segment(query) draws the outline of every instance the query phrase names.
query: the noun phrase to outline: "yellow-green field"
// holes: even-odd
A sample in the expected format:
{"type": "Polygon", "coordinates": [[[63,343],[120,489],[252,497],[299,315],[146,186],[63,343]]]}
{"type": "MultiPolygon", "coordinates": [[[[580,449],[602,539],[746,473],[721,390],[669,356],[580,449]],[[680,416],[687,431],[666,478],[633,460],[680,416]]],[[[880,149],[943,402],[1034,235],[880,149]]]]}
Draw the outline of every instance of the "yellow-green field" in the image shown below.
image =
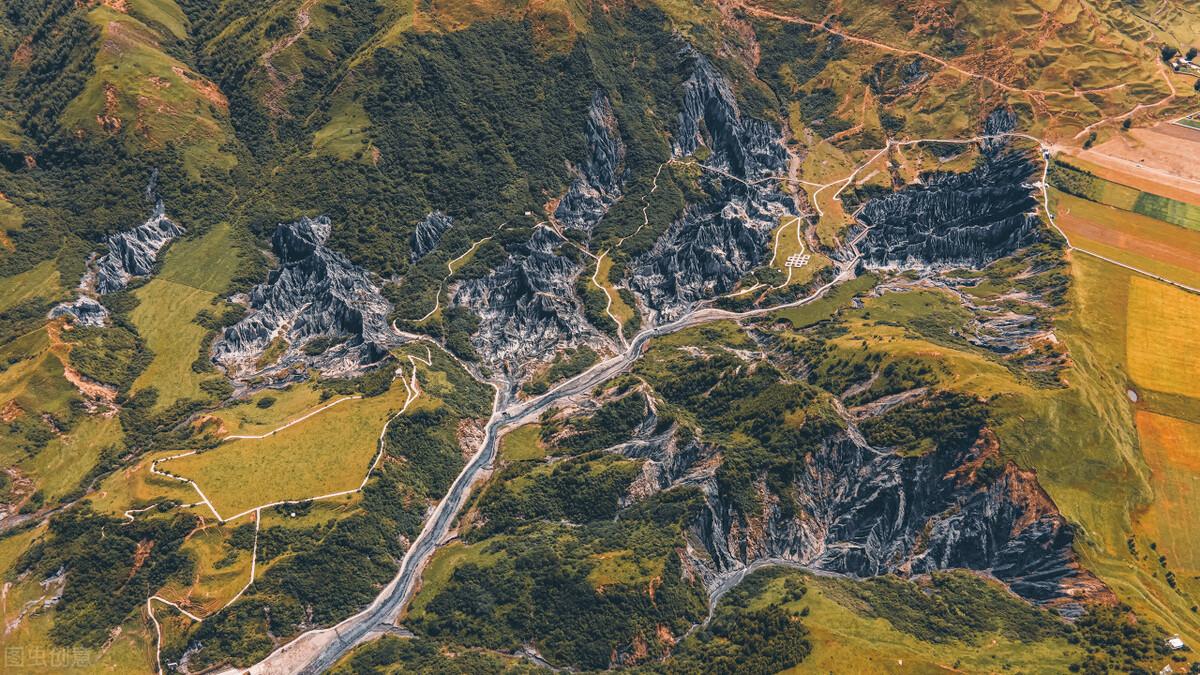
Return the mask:
{"type": "Polygon", "coordinates": [[[231,225],[222,223],[200,237],[177,242],[168,250],[161,272],[134,293],[140,302],[131,315],[131,320],[155,357],[132,385],[132,392],[154,385],[159,393],[157,405],[162,408],[182,398],[201,399],[209,398],[200,387],[201,382],[218,378],[216,374],[197,374],[192,368],[207,330],[193,321],[200,309],[212,309],[212,304],[236,271],[239,261],[237,250],[230,242],[231,225]]]}
{"type": "Polygon", "coordinates": [[[38,296],[53,299],[59,298],[63,292],[60,281],[60,275],[53,260],[47,260],[22,273],[13,276],[0,279],[0,311],[10,308],[19,303],[38,296]]]}
{"type": "Polygon", "coordinates": [[[329,402],[322,403],[320,399],[320,390],[308,383],[297,383],[280,390],[270,389],[258,392],[245,402],[213,412],[210,416],[219,421],[219,435],[257,435],[265,433],[318,408],[329,402]],[[274,399],[274,403],[267,407],[259,407],[259,403],[267,398],[274,399]]]}
{"type": "Polygon", "coordinates": [[[537,424],[526,424],[507,433],[502,437],[499,452],[500,457],[505,460],[512,461],[539,460],[545,457],[545,448],[540,439],[541,426],[537,424]]]}
{"type": "Polygon", "coordinates": [[[593,554],[591,558],[597,563],[588,574],[587,579],[592,586],[601,591],[606,586],[618,584],[650,584],[654,578],[660,578],[663,573],[663,560],[659,558],[641,559],[629,548],[593,554]]]}
{"type": "Polygon", "coordinates": [[[95,56],[93,72],[81,92],[67,107],[63,114],[64,124],[90,134],[114,135],[122,133],[127,143],[154,149],[163,148],[170,141],[182,154],[185,167],[195,176],[204,168],[228,169],[236,164],[236,157],[221,147],[232,134],[228,119],[228,102],[215,85],[167,53],[162,44],[167,39],[137,17],[144,16],[173,33],[185,31],[183,15],[175,4],[161,0],[141,0],[133,4],[133,12],[123,13],[100,3],[88,12],[88,19],[100,32],[99,49],[95,56]]]}
{"type": "Polygon", "coordinates": [[[323,127],[314,133],[313,142],[314,153],[332,156],[344,160],[351,160],[360,152],[359,158],[365,161],[371,160],[373,147],[369,143],[369,137],[367,133],[371,123],[366,111],[358,101],[346,101],[335,107],[331,113],[330,121],[323,127]]]}
{"type": "Polygon", "coordinates": [[[613,264],[612,257],[605,253],[600,255],[597,263],[598,267],[595,277],[602,289],[611,300],[610,312],[622,326],[635,315],[635,310],[627,305],[621,297],[616,288],[613,287],[609,280],[609,273],[613,264]]]}
{"type": "Polygon", "coordinates": [[[1136,385],[1162,392],[1200,398],[1200,352],[1197,348],[1197,329],[1200,325],[1200,297],[1172,286],[1141,277],[1131,277],[1129,290],[1127,324],[1127,355],[1129,372],[1136,385]]]}
{"type": "MultiPolygon", "coordinates": [[[[809,613],[804,622],[809,629],[812,652],[801,665],[783,672],[798,675],[805,673],[873,674],[880,673],[1066,673],[1070,663],[1080,658],[1082,650],[1058,638],[1029,643],[1020,642],[999,634],[983,637],[976,645],[959,642],[931,643],[896,629],[886,619],[865,617],[848,608],[833,585],[819,577],[805,576],[808,591],[803,599],[785,603],[784,608],[798,613],[806,607],[809,613]]],[[[750,608],[758,608],[779,600],[783,592],[783,578],[772,580],[766,593],[755,599],[750,608]]]]}
{"type": "Polygon", "coordinates": [[[1200,425],[1162,415],[1142,411],[1136,416],[1142,452],[1151,470],[1151,481],[1154,491],[1154,501],[1137,519],[1139,534],[1157,545],[1157,552],[1166,556],[1173,570],[1180,576],[1193,577],[1200,573],[1200,512],[1200,425]]]}
{"type": "MultiPolygon", "coordinates": [[[[167,501],[189,504],[199,502],[199,497],[191,486],[182,482],[150,473],[149,469],[152,462],[177,453],[173,451],[164,451],[142,456],[132,465],[117,471],[104,478],[97,490],[89,499],[97,511],[119,516],[127,510],[140,508],[167,501]]],[[[204,518],[211,518],[211,512],[202,506],[194,512],[204,518]]]]}
{"type": "Polygon", "coordinates": [[[488,542],[465,544],[459,541],[455,541],[438,549],[424,569],[421,575],[419,587],[406,611],[406,616],[417,617],[423,616],[426,606],[448,583],[454,570],[460,565],[470,562],[483,565],[496,558],[498,554],[484,552],[488,542]]]}
{"type": "MultiPolygon", "coordinates": [[[[14,467],[31,480],[49,502],[73,490],[96,462],[102,449],[120,441],[121,427],[117,417],[88,416],[82,417],[67,433],[56,434],[36,453],[30,454],[21,449],[22,435],[10,432],[7,424],[0,426],[0,465],[14,467]]],[[[16,406],[17,410],[9,408],[14,420],[23,422],[48,412],[59,419],[70,419],[70,400],[80,398],[78,391],[64,376],[64,363],[68,349],[64,344],[52,345],[45,329],[39,329],[7,345],[0,352],[0,357],[19,355],[24,356],[0,374],[0,406],[16,406]]]]}
{"type": "Polygon", "coordinates": [[[787,284],[802,284],[808,282],[821,269],[830,264],[828,258],[821,254],[807,249],[803,234],[804,220],[794,217],[785,217],[773,235],[773,247],[771,265],[787,277],[787,284]],[[795,254],[806,254],[811,257],[805,266],[797,268],[787,267],[788,258],[795,254]]]}
{"type": "Polygon", "coordinates": [[[172,36],[179,39],[186,39],[188,35],[187,28],[188,20],[174,0],[129,0],[128,5],[129,12],[135,16],[149,22],[155,22],[168,29],[172,36]]]}
{"type": "Polygon", "coordinates": [[[405,386],[397,379],[388,392],[381,396],[345,401],[266,438],[234,440],[202,453],[164,462],[163,469],[196,481],[224,519],[264,504],[287,500],[302,500],[359,487],[376,452],[379,435],[387,418],[403,407],[406,396],[405,386]]]}

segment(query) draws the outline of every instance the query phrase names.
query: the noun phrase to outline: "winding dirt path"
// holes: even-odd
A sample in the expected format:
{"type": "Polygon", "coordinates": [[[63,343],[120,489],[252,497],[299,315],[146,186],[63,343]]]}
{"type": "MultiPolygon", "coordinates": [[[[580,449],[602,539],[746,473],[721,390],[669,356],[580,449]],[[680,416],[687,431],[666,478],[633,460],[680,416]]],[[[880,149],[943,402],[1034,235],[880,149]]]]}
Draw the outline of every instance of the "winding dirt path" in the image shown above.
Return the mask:
{"type": "Polygon", "coordinates": [[[838,36],[846,41],[869,46],[879,50],[903,55],[916,56],[938,64],[943,67],[965,77],[985,81],[1007,92],[1028,95],[1055,96],[1067,98],[1079,98],[1091,94],[1114,90],[1113,86],[1091,89],[1074,89],[1069,93],[1061,91],[1019,87],[1008,84],[988,75],[966,69],[940,57],[914,49],[894,46],[877,40],[846,32],[822,22],[814,21],[801,17],[779,13],[741,0],[731,3],[752,15],[810,27],[838,36]]]}
{"type": "Polygon", "coordinates": [[[281,38],[271,45],[261,56],[260,62],[267,74],[271,86],[265,94],[263,104],[276,116],[285,116],[289,114],[280,104],[282,97],[286,94],[287,88],[296,82],[301,76],[286,78],[280,75],[273,62],[274,57],[279,53],[295,44],[306,32],[311,22],[310,12],[318,0],[304,0],[297,10],[296,17],[296,31],[291,35],[281,38]]]}

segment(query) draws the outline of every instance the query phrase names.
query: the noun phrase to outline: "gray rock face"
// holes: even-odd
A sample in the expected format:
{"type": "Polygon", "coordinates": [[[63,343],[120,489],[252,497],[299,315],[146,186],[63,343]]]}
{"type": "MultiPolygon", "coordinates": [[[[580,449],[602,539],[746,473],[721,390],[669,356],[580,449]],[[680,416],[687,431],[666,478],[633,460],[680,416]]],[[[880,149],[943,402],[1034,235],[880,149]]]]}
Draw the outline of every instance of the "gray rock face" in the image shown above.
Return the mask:
{"type": "Polygon", "coordinates": [[[440,211],[433,211],[425,219],[418,223],[411,236],[410,243],[411,250],[410,259],[413,263],[422,258],[436,248],[445,232],[453,226],[453,219],[440,211]]]}
{"type": "Polygon", "coordinates": [[[722,169],[742,179],[753,180],[786,170],[787,154],[778,131],[768,122],[741,115],[732,90],[727,80],[708,59],[689,46],[684,51],[693,59],[692,74],[684,84],[683,98],[677,124],[678,129],[673,140],[673,155],[678,158],[692,155],[703,145],[713,152],[704,165],[722,169]]]}
{"type": "MultiPolygon", "coordinates": [[[[1011,109],[1004,107],[998,107],[984,120],[983,135],[988,136],[996,136],[1009,133],[1016,129],[1018,120],[1011,109]]],[[[986,153],[994,153],[1008,144],[1008,137],[986,139],[981,143],[986,153]]]]}
{"type": "Polygon", "coordinates": [[[51,309],[47,318],[69,317],[73,323],[90,326],[104,326],[109,316],[108,310],[87,293],[104,295],[125,289],[133,278],[152,274],[159,254],[168,243],[186,231],[166,216],[163,202],[155,196],[157,174],[155,170],[145,191],[146,199],[155,205],[149,219],[135,228],[109,236],[106,241],[107,251],[101,255],[92,254],[78,286],[80,294],[75,301],[61,303],[51,309]]]}
{"type": "Polygon", "coordinates": [[[707,505],[690,527],[696,549],[690,555],[694,566],[712,587],[729,574],[763,560],[790,561],[812,569],[860,577],[893,573],[908,575],[955,568],[987,571],[1029,601],[1051,604],[1068,614],[1080,609],[1073,598],[1076,592],[1104,593],[1103,585],[1079,566],[1072,549],[1074,531],[1039,485],[1034,474],[998,460],[996,439],[986,429],[975,444],[960,451],[939,450],[923,456],[901,456],[887,450],[871,448],[853,428],[831,435],[806,460],[806,467],[795,476],[785,495],[773,493],[762,480],[757,488],[763,507],[760,513],[740,513],[721,493],[715,476],[720,460],[719,449],[691,440],[681,445],[671,438],[636,438],[611,450],[628,456],[647,459],[646,479],[635,483],[635,498],[680,484],[699,485],[707,505]]]}
{"type": "Polygon", "coordinates": [[[95,261],[94,276],[94,286],[97,293],[106,294],[124,289],[133,277],[151,274],[159,253],[166,244],[184,233],[184,229],[166,217],[163,204],[160,199],[156,204],[152,215],[145,223],[131,230],[112,235],[106,241],[108,251],[95,261]]]}
{"type": "Polygon", "coordinates": [[[576,261],[557,252],[564,239],[546,226],[536,228],[528,243],[486,277],[464,281],[452,292],[454,303],[472,309],[480,318],[480,329],[472,340],[485,363],[508,374],[519,376],[528,365],[551,357],[557,349],[604,341],[584,318],[582,307],[572,287],[582,268],[576,261]]]}
{"type": "Polygon", "coordinates": [[[554,215],[557,221],[567,227],[589,230],[606,214],[608,210],[620,197],[625,174],[624,163],[626,148],[621,138],[611,103],[603,92],[597,91],[593,96],[588,118],[586,132],[590,154],[581,165],[573,168],[576,176],[568,190],[557,206],[554,215]]]}
{"type": "Polygon", "coordinates": [[[97,301],[87,296],[80,296],[72,303],[61,303],[52,308],[49,314],[50,319],[66,316],[75,324],[87,326],[103,326],[107,321],[109,314],[107,309],[97,301]]]}
{"type": "Polygon", "coordinates": [[[662,321],[676,318],[694,302],[730,290],[740,278],[762,262],[771,233],[784,215],[796,215],[792,200],[777,190],[768,176],[785,174],[788,157],[779,132],[768,122],[742,116],[727,81],[706,58],[692,51],[694,71],[684,86],[683,101],[672,151],[676,159],[693,155],[702,145],[711,152],[702,162],[706,192],[713,197],[704,203],[689,205],[680,219],[669,226],[650,251],[633,263],[629,286],[662,321]]]}
{"type": "Polygon", "coordinates": [[[301,364],[318,368],[328,375],[347,375],[383,359],[395,337],[386,320],[391,308],[367,273],[324,245],[331,230],[330,220],[320,217],[279,225],[272,238],[272,247],[281,264],[269,274],[267,282],[255,287],[249,295],[250,313],[240,322],[226,329],[213,348],[214,360],[235,376],[246,376],[258,370],[256,363],[264,351],[277,339],[286,340],[287,346],[279,360],[266,369],[281,370],[301,364]],[[313,338],[326,338],[340,342],[317,356],[304,354],[302,347],[313,338]]]}
{"type": "Polygon", "coordinates": [[[985,147],[980,163],[970,172],[934,174],[921,185],[915,185],[868,202],[860,215],[860,220],[873,228],[860,246],[867,266],[904,269],[919,268],[981,267],[1036,241],[1038,237],[1037,203],[1030,183],[1036,168],[1026,154],[992,146],[985,147]]]}

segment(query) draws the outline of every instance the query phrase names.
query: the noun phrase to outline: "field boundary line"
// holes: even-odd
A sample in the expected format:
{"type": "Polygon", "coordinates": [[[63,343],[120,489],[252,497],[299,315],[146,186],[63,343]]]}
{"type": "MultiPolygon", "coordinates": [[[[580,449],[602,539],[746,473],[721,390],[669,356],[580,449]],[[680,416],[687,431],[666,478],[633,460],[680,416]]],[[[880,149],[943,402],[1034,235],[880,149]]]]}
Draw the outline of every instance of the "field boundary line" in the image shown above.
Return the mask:
{"type": "Polygon", "coordinates": [[[339,399],[301,416],[278,427],[263,434],[253,435],[230,435],[221,439],[222,443],[238,440],[259,440],[269,437],[328,409],[347,401],[362,399],[362,395],[351,395],[339,399]]]}

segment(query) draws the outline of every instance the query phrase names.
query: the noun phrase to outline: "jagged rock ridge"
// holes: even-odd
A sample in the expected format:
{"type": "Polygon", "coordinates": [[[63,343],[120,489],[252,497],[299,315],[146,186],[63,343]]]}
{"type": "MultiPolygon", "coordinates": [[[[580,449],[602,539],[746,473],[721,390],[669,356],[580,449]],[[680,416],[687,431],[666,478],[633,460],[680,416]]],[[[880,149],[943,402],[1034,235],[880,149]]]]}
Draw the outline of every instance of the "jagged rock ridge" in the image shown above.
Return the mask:
{"type": "Polygon", "coordinates": [[[940,173],[929,176],[924,184],[911,186],[869,202],[859,216],[861,221],[872,228],[860,246],[867,266],[902,269],[917,268],[981,267],[1036,241],[1038,237],[1037,204],[1029,181],[1036,170],[1026,153],[1003,149],[1000,142],[994,141],[985,147],[980,162],[973,170],[962,173],[940,173]]]}
{"type": "Polygon", "coordinates": [[[792,200],[775,189],[770,180],[756,181],[786,172],[787,154],[780,134],[770,123],[741,115],[728,82],[708,59],[688,47],[693,63],[691,76],[684,84],[683,101],[673,142],[673,155],[676,160],[694,155],[703,145],[710,153],[700,164],[711,170],[701,174],[714,198],[702,204],[689,204],[681,218],[667,228],[650,251],[633,263],[628,285],[662,321],[676,318],[693,302],[728,291],[750,270],[761,264],[771,233],[784,215],[796,215],[792,200]]]}
{"type": "Polygon", "coordinates": [[[123,290],[133,277],[148,275],[152,272],[159,253],[166,244],[184,233],[184,229],[166,217],[163,201],[158,200],[151,216],[145,223],[133,229],[112,235],[106,241],[108,251],[95,261],[93,274],[95,291],[101,295],[123,290]]]}
{"type": "Polygon", "coordinates": [[[451,293],[456,304],[470,308],[480,317],[480,328],[473,341],[484,362],[517,377],[530,363],[549,358],[559,348],[588,344],[604,340],[583,317],[583,309],[573,290],[574,283],[582,268],[577,261],[558,252],[558,247],[565,245],[564,239],[547,226],[538,226],[529,241],[486,277],[462,281],[451,293]]]}
{"type": "MultiPolygon", "coordinates": [[[[558,349],[586,344],[602,348],[607,339],[588,323],[573,286],[584,267],[572,256],[562,255],[559,248],[567,244],[563,237],[547,226],[537,227],[526,244],[511,253],[505,262],[485,277],[464,281],[452,290],[453,303],[472,309],[480,318],[480,328],[472,340],[485,363],[518,380],[537,363],[551,359],[558,349]]],[[[590,155],[572,169],[577,174],[553,213],[556,221],[564,227],[590,230],[621,197],[626,149],[609,98],[599,90],[593,95],[585,130],[590,155]]]]}
{"type": "Polygon", "coordinates": [[[711,584],[762,559],[788,561],[813,569],[860,577],[894,573],[906,575],[956,568],[986,571],[1028,600],[1049,604],[1070,615],[1080,611],[1079,598],[1108,593],[1101,583],[1079,565],[1073,550],[1074,531],[1038,483],[1035,474],[998,461],[998,442],[986,428],[976,443],[961,451],[935,451],[922,456],[902,456],[888,450],[871,448],[853,428],[830,436],[806,460],[806,468],[794,478],[787,495],[774,494],[761,482],[758,489],[763,505],[761,513],[741,514],[721,495],[716,478],[720,451],[692,437],[679,444],[672,434],[655,438],[645,434],[613,449],[630,457],[648,458],[645,480],[635,482],[636,497],[679,484],[699,485],[707,506],[691,525],[690,563],[711,584]]]}
{"type": "Polygon", "coordinates": [[[418,224],[411,235],[410,244],[411,251],[410,260],[414,262],[424,257],[436,248],[445,232],[453,226],[453,219],[440,211],[434,211],[429,214],[418,224]]]}
{"type": "Polygon", "coordinates": [[[49,318],[69,317],[73,323],[86,326],[103,326],[107,321],[109,314],[108,310],[100,303],[87,295],[81,295],[74,301],[61,303],[53,307],[48,314],[49,318]]]}
{"type": "Polygon", "coordinates": [[[275,340],[286,340],[286,348],[277,362],[262,366],[272,370],[281,370],[301,364],[318,368],[328,375],[342,375],[354,372],[383,358],[396,338],[387,321],[391,307],[366,272],[326,246],[332,225],[326,217],[278,225],[272,237],[272,246],[280,265],[270,273],[266,283],[256,286],[249,294],[250,313],[238,323],[226,329],[213,348],[213,358],[233,376],[246,376],[260,369],[257,361],[275,340]],[[324,338],[337,343],[318,355],[306,354],[302,348],[314,338],[324,338]]]}
{"type": "Polygon", "coordinates": [[[626,149],[619,132],[615,115],[608,97],[602,91],[595,91],[589,111],[586,132],[589,155],[579,167],[573,167],[576,177],[555,210],[554,215],[558,222],[569,228],[590,229],[605,215],[610,207],[621,197],[621,190],[625,177],[624,161],[626,149]]]}
{"type": "Polygon", "coordinates": [[[146,199],[154,205],[151,215],[144,223],[129,230],[111,235],[106,239],[106,252],[101,255],[92,254],[78,286],[80,294],[74,301],[61,303],[50,310],[48,318],[69,317],[74,323],[90,326],[102,326],[107,322],[109,311],[89,294],[105,295],[125,289],[133,278],[152,274],[160,252],[170,242],[185,233],[185,229],[168,218],[162,200],[156,197],[157,170],[152,174],[145,191],[146,199]]]}

